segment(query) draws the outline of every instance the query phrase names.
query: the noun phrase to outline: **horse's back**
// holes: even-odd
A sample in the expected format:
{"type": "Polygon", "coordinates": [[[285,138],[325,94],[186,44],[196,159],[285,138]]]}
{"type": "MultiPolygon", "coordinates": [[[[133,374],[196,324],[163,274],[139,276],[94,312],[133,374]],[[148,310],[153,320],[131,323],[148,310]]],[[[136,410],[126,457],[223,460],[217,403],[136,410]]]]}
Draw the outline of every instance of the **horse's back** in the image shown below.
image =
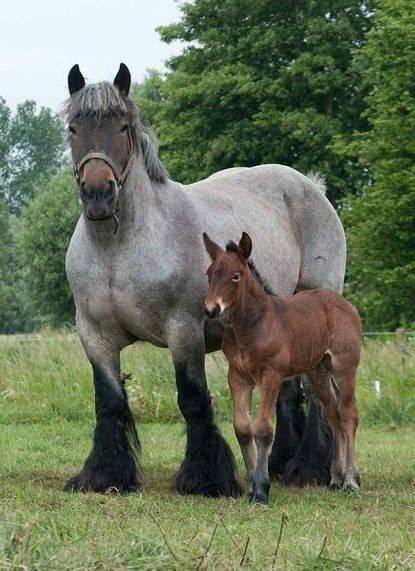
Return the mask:
{"type": "Polygon", "coordinates": [[[253,258],[259,269],[277,294],[288,294],[298,289],[326,288],[341,291],[343,286],[346,252],[344,232],[336,212],[322,191],[319,184],[290,167],[276,164],[269,164],[252,167],[237,167],[220,171],[199,182],[183,186],[184,191],[202,220],[204,229],[216,241],[223,244],[230,240],[238,241],[243,230],[252,236],[254,245],[253,258]]]}

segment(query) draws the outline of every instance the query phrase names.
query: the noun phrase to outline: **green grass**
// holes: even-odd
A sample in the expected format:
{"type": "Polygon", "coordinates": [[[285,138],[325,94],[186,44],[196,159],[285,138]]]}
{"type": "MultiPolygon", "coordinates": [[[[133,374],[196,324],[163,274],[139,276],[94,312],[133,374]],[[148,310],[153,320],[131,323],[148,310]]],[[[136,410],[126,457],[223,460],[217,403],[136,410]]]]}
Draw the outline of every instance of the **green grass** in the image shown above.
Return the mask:
{"type": "MultiPolygon", "coordinates": [[[[18,336],[0,336],[0,397],[6,406],[1,407],[0,424],[36,422],[47,422],[56,417],[70,421],[89,421],[93,413],[91,370],[76,333],[56,333],[46,332],[40,335],[18,336]]],[[[365,425],[402,426],[415,422],[415,344],[408,344],[403,353],[397,350],[393,342],[365,341],[362,360],[359,370],[357,392],[360,415],[365,425]],[[381,393],[377,396],[374,389],[375,380],[380,381],[381,393]]],[[[177,405],[175,383],[169,351],[142,344],[136,344],[122,352],[122,371],[133,373],[133,380],[129,382],[128,389],[131,407],[142,423],[182,421],[177,405]]],[[[221,420],[229,420],[232,407],[226,379],[227,364],[221,354],[217,353],[207,357],[207,371],[210,389],[217,416],[221,420]]]]}
{"type": "MultiPolygon", "coordinates": [[[[366,345],[360,374],[358,398],[362,420],[358,431],[357,450],[362,477],[361,496],[313,488],[298,490],[273,484],[269,508],[250,504],[244,499],[208,499],[180,496],[172,492],[171,479],[183,456],[185,440],[177,409],[174,382],[166,352],[147,346],[130,347],[123,358],[123,371],[134,372],[128,388],[134,411],[140,419],[138,423],[142,446],[143,489],[128,496],[85,494],[66,494],[61,491],[63,482],[79,468],[89,450],[93,425],[93,408],[90,371],[75,335],[46,334],[38,337],[0,337],[0,398],[2,402],[0,417],[0,569],[191,569],[202,568],[233,569],[239,566],[248,540],[243,566],[253,569],[271,569],[283,513],[287,516],[274,569],[368,569],[415,568],[415,428],[409,403],[414,396],[415,358],[410,346],[403,360],[393,345],[373,342],[366,345]],[[373,380],[381,382],[381,397],[377,398],[373,389],[373,380]]],[[[241,481],[244,475],[231,425],[230,404],[225,378],[226,368],[221,358],[208,358],[209,380],[223,431],[236,452],[241,481]]]]}

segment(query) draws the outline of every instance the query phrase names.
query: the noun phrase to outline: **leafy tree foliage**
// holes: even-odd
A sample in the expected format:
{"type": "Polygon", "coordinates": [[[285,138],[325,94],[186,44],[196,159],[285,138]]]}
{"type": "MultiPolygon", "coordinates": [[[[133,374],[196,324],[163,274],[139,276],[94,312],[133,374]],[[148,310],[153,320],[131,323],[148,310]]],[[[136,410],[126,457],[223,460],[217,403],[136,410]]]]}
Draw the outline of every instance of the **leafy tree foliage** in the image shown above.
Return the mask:
{"type": "Polygon", "coordinates": [[[348,234],[349,254],[348,292],[362,311],[367,327],[391,328],[415,321],[415,166],[415,12],[412,0],[379,0],[374,19],[374,29],[369,33],[367,45],[357,54],[356,64],[365,74],[365,79],[370,88],[370,93],[367,98],[368,108],[366,113],[371,127],[365,132],[356,133],[354,139],[345,150],[351,160],[356,157],[362,170],[369,173],[362,195],[348,200],[343,211],[343,218],[348,234]]]}
{"type": "MultiPolygon", "coordinates": [[[[9,281],[7,277],[9,270],[10,233],[9,222],[9,216],[4,202],[0,200],[0,332],[6,332],[6,323],[8,320],[8,315],[10,299],[10,294],[9,281]]],[[[0,108],[0,118],[1,116],[1,106],[0,108]]]]}
{"type": "Polygon", "coordinates": [[[132,85],[131,91],[131,95],[139,104],[141,121],[147,124],[155,126],[159,118],[159,113],[164,102],[164,98],[162,92],[163,80],[163,76],[161,72],[153,69],[154,70],[149,70],[145,79],[142,83],[136,83],[132,85]]]}
{"type": "Polygon", "coordinates": [[[59,117],[47,108],[41,108],[38,112],[35,102],[28,100],[18,106],[16,113],[12,115],[4,100],[0,98],[0,176],[1,182],[0,191],[12,213],[19,214],[23,208],[34,194],[34,189],[41,179],[58,168],[63,158],[64,144],[63,127],[59,117]]]}
{"type": "Polygon", "coordinates": [[[369,10],[371,1],[349,0],[282,1],[266,0],[197,0],[183,4],[182,21],[160,29],[163,41],[180,40],[186,44],[182,54],[170,60],[166,81],[151,76],[137,94],[159,134],[162,155],[170,171],[175,178],[189,182],[230,166],[277,162],[288,164],[304,172],[311,169],[320,170],[327,174],[333,195],[338,197],[347,190],[353,189],[352,166],[334,151],[335,136],[340,133],[348,133],[367,122],[361,115],[363,104],[360,76],[350,70],[353,48],[361,45],[370,23],[369,10]]]}
{"type": "Polygon", "coordinates": [[[66,169],[51,177],[48,182],[37,189],[36,195],[22,214],[17,237],[18,252],[26,298],[31,308],[31,314],[36,316],[36,325],[48,324],[56,327],[74,322],[74,308],[73,299],[67,281],[65,271],[65,257],[69,242],[80,213],[78,195],[72,172],[66,169]]]}

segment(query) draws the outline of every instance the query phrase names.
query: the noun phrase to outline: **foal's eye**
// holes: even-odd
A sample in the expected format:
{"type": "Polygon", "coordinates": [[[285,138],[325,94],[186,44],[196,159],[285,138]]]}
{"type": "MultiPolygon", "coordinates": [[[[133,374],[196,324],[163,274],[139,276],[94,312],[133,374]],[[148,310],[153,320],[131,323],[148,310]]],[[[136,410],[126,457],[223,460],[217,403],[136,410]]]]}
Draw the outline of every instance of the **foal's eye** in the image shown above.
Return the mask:
{"type": "Polygon", "coordinates": [[[68,128],[68,132],[72,134],[75,134],[75,128],[73,126],[69,126],[68,128]]]}
{"type": "Polygon", "coordinates": [[[237,282],[238,282],[240,278],[240,274],[241,273],[238,272],[234,273],[232,277],[232,281],[236,283],[237,282]]]}
{"type": "Polygon", "coordinates": [[[129,126],[128,122],[127,124],[124,124],[121,128],[121,132],[125,132],[128,131],[129,127],[129,126]]]}

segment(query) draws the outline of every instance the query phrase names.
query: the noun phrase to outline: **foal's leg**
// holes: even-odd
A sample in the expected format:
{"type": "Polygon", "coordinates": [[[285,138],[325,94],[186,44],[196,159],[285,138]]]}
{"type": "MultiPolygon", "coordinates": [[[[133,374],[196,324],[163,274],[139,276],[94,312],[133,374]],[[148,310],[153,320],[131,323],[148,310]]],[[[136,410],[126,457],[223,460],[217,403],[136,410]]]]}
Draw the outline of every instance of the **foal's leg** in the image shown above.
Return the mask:
{"type": "Polygon", "coordinates": [[[251,413],[253,384],[240,375],[234,367],[230,366],[228,374],[228,381],[233,400],[234,414],[233,422],[235,433],[239,443],[245,464],[249,495],[251,496],[254,491],[254,478],[257,462],[257,450],[254,438],[253,424],[251,417],[251,413]]]}
{"type": "Polygon", "coordinates": [[[274,438],[274,412],[282,380],[271,372],[264,375],[258,380],[259,396],[259,409],[254,424],[254,436],[257,449],[257,465],[254,478],[253,493],[249,496],[253,499],[264,504],[268,503],[270,484],[268,469],[268,460],[274,438]]]}
{"type": "Polygon", "coordinates": [[[114,347],[112,349],[109,343],[104,344],[102,338],[84,321],[77,316],[78,330],[85,350],[92,365],[95,390],[96,425],[94,433],[92,449],[81,471],[67,482],[65,486],[65,491],[86,491],[105,492],[112,489],[121,492],[131,491],[139,487],[139,481],[136,462],[140,446],[135,427],[133,417],[128,404],[127,394],[120,379],[120,351],[114,347]]]}
{"type": "Polygon", "coordinates": [[[331,476],[330,487],[359,490],[359,477],[354,455],[354,436],[357,423],[357,410],[354,398],[356,368],[347,368],[343,371],[329,366],[330,358],[328,354],[316,369],[309,372],[309,376],[323,404],[332,429],[333,437],[333,455],[331,467],[331,476]],[[339,384],[339,391],[335,391],[331,383],[331,370],[339,384]]]}
{"type": "Polygon", "coordinates": [[[343,360],[334,357],[333,362],[333,373],[335,378],[339,385],[338,409],[338,413],[342,437],[344,444],[344,452],[345,458],[344,462],[343,483],[343,488],[355,491],[359,491],[360,483],[360,478],[355,456],[355,435],[358,423],[358,411],[355,398],[355,391],[357,368],[356,366],[347,364],[347,359],[343,360]]]}
{"type": "Polygon", "coordinates": [[[177,491],[183,494],[198,494],[206,496],[234,496],[240,494],[240,488],[236,479],[234,458],[231,449],[222,436],[214,420],[211,397],[206,383],[203,322],[190,319],[184,321],[180,321],[169,324],[168,342],[175,368],[179,407],[186,421],[187,443],[185,457],[179,470],[175,477],[174,484],[177,491]]]}

